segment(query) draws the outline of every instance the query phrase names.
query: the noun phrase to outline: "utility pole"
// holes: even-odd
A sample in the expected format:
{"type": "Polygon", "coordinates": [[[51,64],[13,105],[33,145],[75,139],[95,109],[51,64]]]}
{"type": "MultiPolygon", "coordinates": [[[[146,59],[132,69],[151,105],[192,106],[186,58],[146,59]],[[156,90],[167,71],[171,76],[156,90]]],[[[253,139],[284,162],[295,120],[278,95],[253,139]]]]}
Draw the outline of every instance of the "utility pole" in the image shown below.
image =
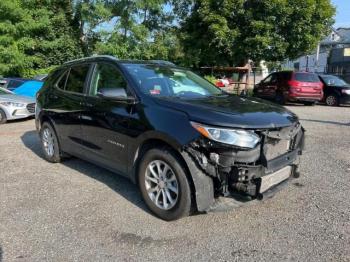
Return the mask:
{"type": "Polygon", "coordinates": [[[315,68],[315,72],[318,72],[319,62],[320,47],[320,44],[318,44],[317,47],[316,55],[315,68]]]}

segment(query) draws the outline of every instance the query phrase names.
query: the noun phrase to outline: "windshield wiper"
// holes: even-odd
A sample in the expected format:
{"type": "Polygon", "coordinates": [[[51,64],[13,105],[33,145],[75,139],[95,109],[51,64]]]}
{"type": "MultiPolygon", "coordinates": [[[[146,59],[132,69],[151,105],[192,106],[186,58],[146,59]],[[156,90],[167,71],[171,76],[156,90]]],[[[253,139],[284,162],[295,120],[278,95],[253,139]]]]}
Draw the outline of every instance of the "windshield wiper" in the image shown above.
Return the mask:
{"type": "Polygon", "coordinates": [[[219,93],[221,94],[215,94],[209,96],[211,97],[225,97],[229,95],[225,93],[219,93]]]}

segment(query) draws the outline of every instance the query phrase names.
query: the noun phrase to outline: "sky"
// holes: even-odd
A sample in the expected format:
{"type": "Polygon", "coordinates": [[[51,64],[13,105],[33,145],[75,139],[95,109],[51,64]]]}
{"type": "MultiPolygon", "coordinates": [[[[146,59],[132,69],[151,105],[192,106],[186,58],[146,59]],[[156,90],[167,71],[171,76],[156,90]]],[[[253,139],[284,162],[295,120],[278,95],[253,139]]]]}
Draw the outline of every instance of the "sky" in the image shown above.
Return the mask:
{"type": "MultiPolygon", "coordinates": [[[[337,8],[335,19],[335,21],[334,28],[345,27],[350,27],[350,0],[331,0],[332,4],[337,8]]],[[[109,31],[113,29],[113,25],[115,24],[115,20],[110,22],[104,23],[100,26],[99,26],[97,30],[103,29],[109,31]]],[[[165,6],[166,11],[170,11],[170,9],[169,5],[165,6]]]]}
{"type": "Polygon", "coordinates": [[[332,0],[333,6],[334,4],[337,8],[337,13],[335,19],[335,23],[334,27],[336,28],[341,27],[350,27],[350,0],[332,0]]]}

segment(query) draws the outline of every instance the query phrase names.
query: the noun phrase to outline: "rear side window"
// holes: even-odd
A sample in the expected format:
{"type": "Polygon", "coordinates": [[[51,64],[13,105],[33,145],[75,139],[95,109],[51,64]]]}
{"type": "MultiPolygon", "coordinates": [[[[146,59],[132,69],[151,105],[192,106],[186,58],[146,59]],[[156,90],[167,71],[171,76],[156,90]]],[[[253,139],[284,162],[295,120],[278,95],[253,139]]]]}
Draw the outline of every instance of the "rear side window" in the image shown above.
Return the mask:
{"type": "Polygon", "coordinates": [[[71,68],[65,87],[65,90],[71,92],[79,93],[83,93],[85,81],[89,70],[90,65],[78,65],[80,66],[75,66],[71,68]]]}
{"type": "Polygon", "coordinates": [[[263,80],[263,83],[272,83],[277,81],[277,77],[276,73],[274,73],[270,75],[263,80]]]}
{"type": "Polygon", "coordinates": [[[320,81],[317,75],[316,74],[308,73],[295,73],[294,80],[302,82],[320,82],[320,81]]]}
{"type": "Polygon", "coordinates": [[[23,84],[24,83],[23,81],[15,80],[10,80],[9,84],[8,84],[7,88],[16,88],[23,84]]]}
{"type": "Polygon", "coordinates": [[[56,85],[59,88],[63,90],[65,89],[66,82],[68,74],[68,71],[65,71],[63,75],[59,77],[59,79],[56,85]]]}
{"type": "Polygon", "coordinates": [[[285,81],[289,81],[291,77],[292,73],[293,72],[281,72],[279,75],[280,80],[285,81]]]}

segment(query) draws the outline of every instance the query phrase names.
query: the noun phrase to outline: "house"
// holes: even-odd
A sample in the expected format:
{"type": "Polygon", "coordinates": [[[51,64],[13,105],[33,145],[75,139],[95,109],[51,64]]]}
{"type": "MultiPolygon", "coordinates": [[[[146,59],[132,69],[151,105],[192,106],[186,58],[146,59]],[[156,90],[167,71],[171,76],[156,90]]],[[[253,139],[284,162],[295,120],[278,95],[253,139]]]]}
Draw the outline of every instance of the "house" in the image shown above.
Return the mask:
{"type": "Polygon", "coordinates": [[[281,64],[283,67],[300,71],[307,71],[321,73],[331,73],[341,75],[345,75],[350,77],[350,28],[340,28],[336,29],[332,28],[332,32],[324,39],[320,42],[316,50],[311,53],[294,60],[288,60],[281,64]]]}

